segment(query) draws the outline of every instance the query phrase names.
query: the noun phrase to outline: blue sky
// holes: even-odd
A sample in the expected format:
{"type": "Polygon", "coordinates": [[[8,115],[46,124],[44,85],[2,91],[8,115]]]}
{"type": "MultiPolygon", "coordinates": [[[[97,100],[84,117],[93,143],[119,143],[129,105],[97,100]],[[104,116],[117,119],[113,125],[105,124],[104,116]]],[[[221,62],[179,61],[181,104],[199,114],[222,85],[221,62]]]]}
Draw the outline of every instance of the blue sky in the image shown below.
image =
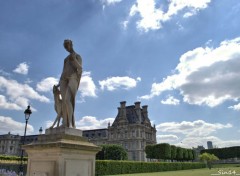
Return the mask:
{"type": "Polygon", "coordinates": [[[25,1],[19,1],[9,0],[0,2],[0,51],[1,55],[0,74],[0,133],[3,134],[9,131],[14,134],[23,134],[24,126],[24,116],[23,112],[29,103],[34,111],[29,121],[28,134],[37,134],[40,127],[47,128],[54,120],[56,116],[54,109],[52,86],[57,83],[61,73],[64,59],[68,54],[63,47],[63,40],[69,38],[73,40],[74,50],[83,57],[83,67],[84,71],[78,93],[75,113],[77,128],[84,129],[105,128],[116,116],[120,101],[127,101],[127,105],[131,105],[140,100],[142,105],[148,105],[149,117],[158,130],[157,135],[158,142],[166,142],[187,147],[206,146],[206,141],[211,140],[215,146],[222,147],[240,145],[239,133],[240,114],[240,26],[239,22],[240,10],[240,2],[236,0],[193,0],[99,0],[79,1],[75,0],[25,1]]]}

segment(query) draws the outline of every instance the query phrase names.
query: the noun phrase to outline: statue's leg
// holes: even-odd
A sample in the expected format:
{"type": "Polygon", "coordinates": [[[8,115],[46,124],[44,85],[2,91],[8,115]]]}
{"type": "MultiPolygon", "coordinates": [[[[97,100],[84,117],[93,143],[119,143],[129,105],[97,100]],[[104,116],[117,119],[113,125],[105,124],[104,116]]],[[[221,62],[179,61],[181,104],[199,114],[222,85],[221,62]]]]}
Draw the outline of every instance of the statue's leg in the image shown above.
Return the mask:
{"type": "Polygon", "coordinates": [[[57,116],[53,124],[50,128],[53,128],[55,125],[57,121],[58,117],[59,116],[57,116]]]}
{"type": "Polygon", "coordinates": [[[66,94],[65,96],[64,103],[66,111],[66,115],[67,119],[68,127],[71,127],[71,117],[73,109],[72,107],[71,100],[72,95],[71,94],[71,90],[69,86],[68,86],[66,90],[66,94]]]}
{"type": "Polygon", "coordinates": [[[67,107],[66,94],[68,86],[68,82],[67,80],[65,81],[61,80],[60,83],[60,91],[62,99],[62,116],[63,118],[62,123],[64,127],[68,127],[68,122],[67,117],[68,119],[67,114],[67,107]]]}
{"type": "Polygon", "coordinates": [[[58,120],[57,127],[59,127],[59,123],[60,123],[61,116],[58,114],[57,116],[58,120]]]}
{"type": "Polygon", "coordinates": [[[67,114],[69,122],[69,126],[71,127],[75,127],[74,123],[72,122],[76,119],[72,118],[74,117],[74,110],[75,102],[75,98],[78,88],[78,82],[77,80],[73,78],[74,79],[70,79],[69,82],[68,87],[66,92],[67,108],[67,114]]]}

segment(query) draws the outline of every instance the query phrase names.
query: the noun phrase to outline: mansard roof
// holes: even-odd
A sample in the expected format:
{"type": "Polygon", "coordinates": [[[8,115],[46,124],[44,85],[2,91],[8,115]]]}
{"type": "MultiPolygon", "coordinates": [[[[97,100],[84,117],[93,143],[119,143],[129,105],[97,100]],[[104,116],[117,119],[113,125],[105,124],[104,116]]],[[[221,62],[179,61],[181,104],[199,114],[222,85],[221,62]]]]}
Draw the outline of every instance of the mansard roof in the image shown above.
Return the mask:
{"type": "MultiPolygon", "coordinates": [[[[113,126],[117,125],[121,119],[122,122],[122,120],[129,124],[133,124],[138,123],[141,121],[142,125],[144,123],[149,123],[150,125],[150,121],[148,117],[147,113],[147,109],[145,109],[146,112],[144,112],[143,108],[140,107],[140,102],[138,102],[137,103],[139,103],[139,108],[141,115],[141,119],[139,119],[136,106],[136,104],[135,102],[135,105],[127,106],[125,107],[125,102],[123,102],[124,104],[123,106],[121,101],[121,106],[117,115],[114,122],[113,121],[113,126]],[[125,108],[126,110],[126,116],[124,116],[123,112],[122,114],[122,110],[125,108]]],[[[147,107],[146,105],[145,107],[147,107]]]]}
{"type": "MultiPolygon", "coordinates": [[[[134,105],[130,105],[132,106],[127,106],[126,109],[126,114],[128,122],[129,123],[131,124],[136,123],[140,120],[139,119],[134,105]]],[[[141,122],[142,122],[146,121],[144,120],[149,121],[148,117],[145,117],[145,114],[143,113],[143,109],[141,109],[141,122]]]]}

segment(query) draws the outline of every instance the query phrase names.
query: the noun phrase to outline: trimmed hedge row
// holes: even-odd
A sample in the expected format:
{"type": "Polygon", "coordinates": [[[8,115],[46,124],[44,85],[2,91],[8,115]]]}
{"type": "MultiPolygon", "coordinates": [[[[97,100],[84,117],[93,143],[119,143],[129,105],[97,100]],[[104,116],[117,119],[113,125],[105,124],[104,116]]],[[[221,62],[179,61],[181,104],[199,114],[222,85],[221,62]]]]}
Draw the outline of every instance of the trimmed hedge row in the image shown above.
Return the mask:
{"type": "MultiPolygon", "coordinates": [[[[21,157],[16,156],[4,155],[0,155],[0,160],[5,160],[12,161],[10,160],[19,161],[21,160],[21,157]]],[[[23,161],[27,161],[29,159],[27,157],[23,157],[23,161]]]]}
{"type": "Polygon", "coordinates": [[[97,160],[96,163],[96,174],[97,176],[104,175],[126,174],[137,173],[147,173],[154,172],[169,171],[182,170],[193,169],[204,168],[206,167],[204,163],[200,163],[182,162],[175,162],[171,163],[163,162],[145,162],[125,161],[101,161],[97,160]]]}

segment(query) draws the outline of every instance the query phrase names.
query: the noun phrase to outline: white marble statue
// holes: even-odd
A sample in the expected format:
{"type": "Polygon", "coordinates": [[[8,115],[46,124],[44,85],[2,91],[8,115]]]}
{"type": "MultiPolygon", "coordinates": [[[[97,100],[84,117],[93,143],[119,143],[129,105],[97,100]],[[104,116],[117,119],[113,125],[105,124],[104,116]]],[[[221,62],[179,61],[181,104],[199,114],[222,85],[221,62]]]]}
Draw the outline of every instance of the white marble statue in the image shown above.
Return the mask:
{"type": "Polygon", "coordinates": [[[64,47],[69,53],[69,55],[65,58],[64,63],[63,69],[59,83],[57,86],[60,86],[60,91],[62,99],[62,113],[63,121],[62,126],[65,127],[75,128],[75,120],[74,116],[75,102],[76,93],[77,93],[82,73],[82,59],[80,55],[76,53],[73,49],[73,45],[71,40],[64,40],[64,47]]]}

